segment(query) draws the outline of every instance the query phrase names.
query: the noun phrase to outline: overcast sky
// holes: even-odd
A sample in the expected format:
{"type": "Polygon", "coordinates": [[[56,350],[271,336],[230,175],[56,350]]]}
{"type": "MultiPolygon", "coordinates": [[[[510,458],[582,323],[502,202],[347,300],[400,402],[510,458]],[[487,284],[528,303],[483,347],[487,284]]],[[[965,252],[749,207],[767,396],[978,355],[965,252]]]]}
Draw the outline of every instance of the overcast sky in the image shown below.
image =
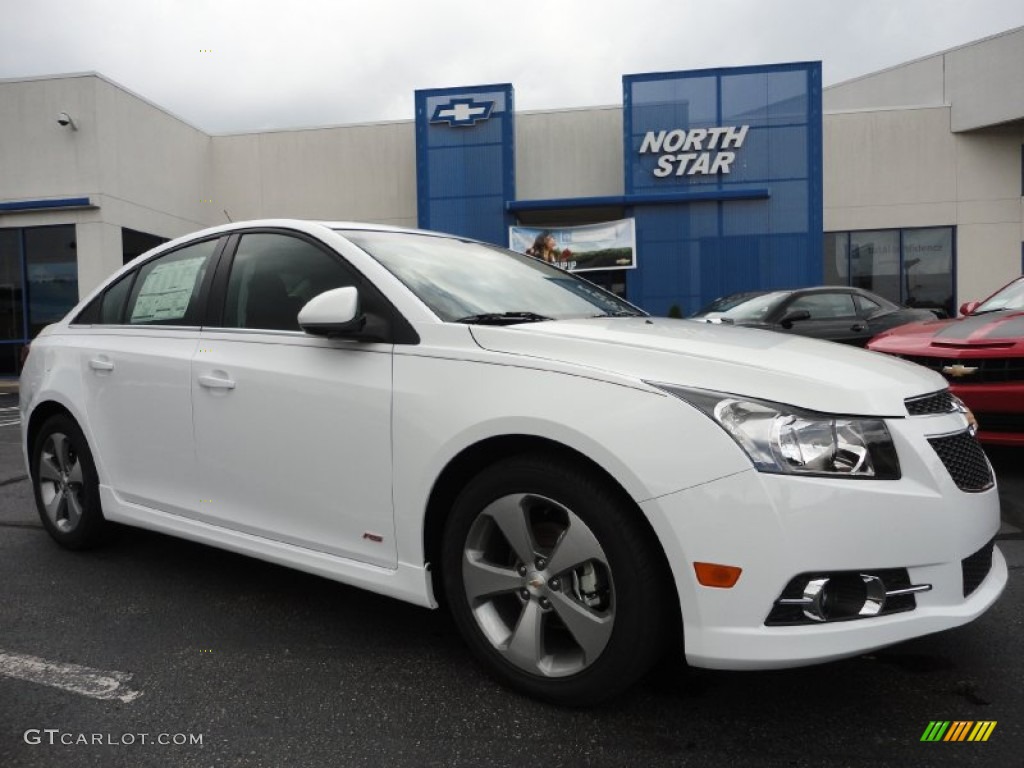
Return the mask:
{"type": "Polygon", "coordinates": [[[0,79],[95,70],[209,132],[218,133],[412,118],[414,89],[505,82],[515,85],[517,110],[620,104],[622,74],[821,59],[827,85],[1024,25],[1024,0],[589,0],[472,0],[288,0],[0,0],[0,79]]]}

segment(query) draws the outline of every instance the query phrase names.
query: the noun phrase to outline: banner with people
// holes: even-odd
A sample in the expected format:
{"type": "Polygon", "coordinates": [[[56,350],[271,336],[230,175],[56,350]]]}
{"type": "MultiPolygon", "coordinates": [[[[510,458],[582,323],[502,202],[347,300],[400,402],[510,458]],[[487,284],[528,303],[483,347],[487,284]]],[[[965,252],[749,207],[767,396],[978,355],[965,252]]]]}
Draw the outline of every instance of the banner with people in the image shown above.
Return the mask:
{"type": "Polygon", "coordinates": [[[544,228],[513,226],[509,228],[509,249],[546,261],[571,272],[636,268],[635,220],[631,218],[596,224],[554,228],[544,228]]]}

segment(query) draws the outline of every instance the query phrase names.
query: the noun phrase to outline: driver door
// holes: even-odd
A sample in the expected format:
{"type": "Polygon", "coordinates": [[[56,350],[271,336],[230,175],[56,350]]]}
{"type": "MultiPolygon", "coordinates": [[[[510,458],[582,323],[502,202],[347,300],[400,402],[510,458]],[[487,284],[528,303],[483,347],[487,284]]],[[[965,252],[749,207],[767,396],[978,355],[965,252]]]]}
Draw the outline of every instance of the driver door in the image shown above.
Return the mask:
{"type": "Polygon", "coordinates": [[[232,258],[221,261],[210,300],[222,303],[218,319],[202,331],[191,369],[195,440],[203,498],[199,516],[207,522],[249,534],[386,567],[397,565],[391,495],[391,419],[392,345],[327,339],[302,333],[295,317],[307,300],[327,290],[357,283],[356,275],[337,253],[309,239],[279,232],[242,233],[232,258]]]}

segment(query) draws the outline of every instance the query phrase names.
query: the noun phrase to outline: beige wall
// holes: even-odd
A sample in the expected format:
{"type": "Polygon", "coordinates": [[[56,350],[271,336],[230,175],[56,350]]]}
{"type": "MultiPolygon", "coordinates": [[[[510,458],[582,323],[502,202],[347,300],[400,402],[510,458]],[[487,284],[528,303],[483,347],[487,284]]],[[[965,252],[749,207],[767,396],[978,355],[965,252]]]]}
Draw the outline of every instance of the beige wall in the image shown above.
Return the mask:
{"type": "Polygon", "coordinates": [[[1020,273],[1024,223],[1021,192],[1021,156],[1024,131],[1018,126],[1007,126],[966,133],[950,132],[950,107],[850,112],[826,115],[824,126],[824,230],[835,231],[947,225],[957,226],[957,294],[961,301],[985,296],[1020,273]]]}
{"type": "Polygon", "coordinates": [[[537,113],[516,114],[516,176],[517,198],[523,200],[615,195],[624,194],[623,172],[622,111],[620,107],[537,113]]]}
{"type": "Polygon", "coordinates": [[[0,227],[37,226],[62,223],[77,224],[79,294],[84,295],[122,263],[121,226],[174,238],[205,226],[213,217],[200,201],[210,188],[210,137],[131,93],[95,75],[80,75],[0,83],[0,201],[88,197],[94,209],[0,214],[0,227]],[[56,116],[65,111],[75,120],[78,130],[58,126],[56,116]]]}
{"type": "Polygon", "coordinates": [[[226,209],[233,220],[269,217],[293,217],[317,219],[366,221],[402,226],[416,226],[416,202],[415,131],[413,121],[399,122],[218,137],[213,138],[214,207],[220,222],[224,221],[221,209],[226,209]]]}

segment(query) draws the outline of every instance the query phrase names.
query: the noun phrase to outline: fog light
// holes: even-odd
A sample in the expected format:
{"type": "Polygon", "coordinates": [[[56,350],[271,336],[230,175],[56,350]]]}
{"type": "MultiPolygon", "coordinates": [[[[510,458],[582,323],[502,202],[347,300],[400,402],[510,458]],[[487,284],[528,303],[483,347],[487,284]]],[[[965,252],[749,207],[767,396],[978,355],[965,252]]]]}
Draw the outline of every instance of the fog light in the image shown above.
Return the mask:
{"type": "Polygon", "coordinates": [[[810,579],[804,588],[802,598],[792,599],[782,599],[777,602],[782,605],[799,605],[808,619],[819,622],[831,621],[859,617],[868,617],[878,615],[883,609],[886,597],[886,589],[881,579],[873,575],[844,573],[832,576],[810,579]]]}

